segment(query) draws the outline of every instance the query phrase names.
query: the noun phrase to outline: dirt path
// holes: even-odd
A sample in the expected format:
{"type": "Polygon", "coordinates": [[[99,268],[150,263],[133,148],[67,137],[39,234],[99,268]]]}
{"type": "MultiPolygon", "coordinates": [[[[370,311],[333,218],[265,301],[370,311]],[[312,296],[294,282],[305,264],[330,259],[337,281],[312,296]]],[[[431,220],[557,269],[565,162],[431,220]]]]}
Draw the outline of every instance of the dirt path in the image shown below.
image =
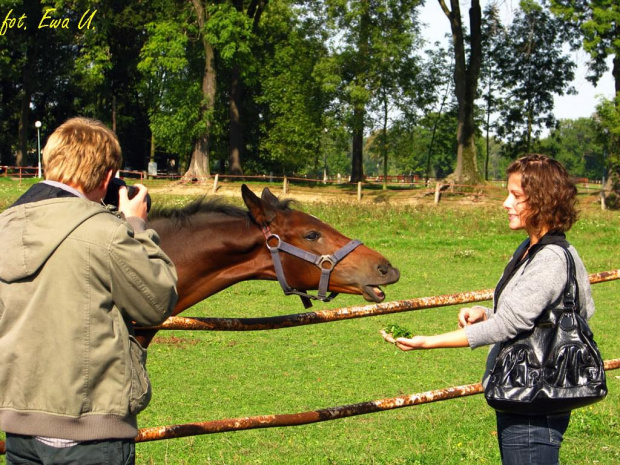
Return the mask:
{"type": "MultiPolygon", "coordinates": [[[[361,200],[358,200],[358,194],[355,188],[335,186],[329,186],[323,187],[289,186],[288,192],[284,194],[281,184],[268,186],[273,194],[282,198],[292,198],[302,203],[316,203],[375,204],[386,203],[392,205],[434,205],[434,189],[398,190],[392,190],[384,191],[380,189],[368,188],[362,190],[361,200]]],[[[155,186],[149,187],[149,191],[155,194],[184,195],[190,196],[207,195],[212,195],[213,183],[195,184],[185,184],[175,183],[162,187],[155,186]]],[[[468,205],[481,205],[495,202],[482,192],[463,194],[447,193],[442,194],[442,199],[451,204],[468,205]]],[[[222,196],[241,198],[240,183],[219,183],[215,195],[222,196]]],[[[252,190],[259,196],[264,186],[250,185],[252,190]]]]}

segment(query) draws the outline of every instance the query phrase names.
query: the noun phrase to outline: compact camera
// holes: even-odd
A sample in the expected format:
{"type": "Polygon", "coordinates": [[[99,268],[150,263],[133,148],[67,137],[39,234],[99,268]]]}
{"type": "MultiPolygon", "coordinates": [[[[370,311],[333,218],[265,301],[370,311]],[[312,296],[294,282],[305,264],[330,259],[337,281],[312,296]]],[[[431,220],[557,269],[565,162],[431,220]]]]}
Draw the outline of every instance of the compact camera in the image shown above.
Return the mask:
{"type": "MultiPolygon", "coordinates": [[[[119,202],[119,191],[120,187],[127,187],[128,191],[128,196],[131,200],[139,191],[136,187],[127,185],[123,180],[119,178],[113,177],[110,182],[105,197],[102,202],[107,205],[114,205],[118,210],[119,202]]],[[[147,212],[150,211],[151,205],[151,199],[149,194],[147,193],[146,197],[147,207],[147,212]]]]}

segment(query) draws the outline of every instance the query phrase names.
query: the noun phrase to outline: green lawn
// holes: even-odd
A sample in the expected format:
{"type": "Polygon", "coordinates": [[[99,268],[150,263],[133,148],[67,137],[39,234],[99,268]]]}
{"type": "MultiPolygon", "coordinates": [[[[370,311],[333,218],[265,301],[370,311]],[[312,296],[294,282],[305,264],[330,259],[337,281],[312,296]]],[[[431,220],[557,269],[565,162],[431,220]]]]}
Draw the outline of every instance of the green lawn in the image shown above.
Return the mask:
{"type": "MultiPolygon", "coordinates": [[[[377,331],[388,324],[396,323],[424,335],[455,329],[457,306],[260,332],[219,332],[161,331],[149,350],[149,368],[155,396],[139,420],[143,427],[269,414],[302,412],[478,382],[483,370],[487,350],[451,349],[405,353],[382,341],[377,331]]],[[[493,412],[479,394],[475,396],[303,426],[249,430],[137,444],[137,464],[413,464],[499,463],[493,412]]],[[[493,206],[457,206],[448,199],[437,206],[399,207],[384,203],[373,205],[303,205],[304,209],[387,256],[401,271],[401,281],[385,289],[388,301],[493,288],[512,252],[525,235],[508,230],[500,199],[493,206]]],[[[620,464],[620,370],[608,372],[609,397],[603,402],[575,412],[562,449],[562,464],[620,464]]],[[[235,286],[187,310],[183,316],[256,317],[305,312],[297,297],[284,297],[276,282],[247,282],[235,286]]],[[[600,210],[595,196],[583,198],[581,219],[569,234],[569,239],[578,249],[590,273],[620,268],[620,213],[600,210]]],[[[620,336],[618,332],[620,281],[593,285],[597,313],[591,323],[604,359],[620,358],[620,336]]],[[[315,304],[316,310],[366,304],[360,297],[342,295],[329,304],[315,304]]],[[[0,200],[15,193],[0,178],[0,200]]],[[[155,202],[180,202],[172,196],[154,196],[155,202]]]]}

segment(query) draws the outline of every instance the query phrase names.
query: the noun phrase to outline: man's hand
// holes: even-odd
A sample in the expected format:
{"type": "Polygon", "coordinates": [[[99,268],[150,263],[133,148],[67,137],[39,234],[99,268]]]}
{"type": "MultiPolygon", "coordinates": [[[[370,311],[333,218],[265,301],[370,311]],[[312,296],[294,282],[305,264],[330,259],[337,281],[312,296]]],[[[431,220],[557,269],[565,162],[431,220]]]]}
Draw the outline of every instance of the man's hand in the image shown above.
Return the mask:
{"type": "Polygon", "coordinates": [[[146,202],[147,189],[144,185],[136,184],[132,186],[138,189],[137,195],[130,199],[128,197],[128,189],[124,186],[119,188],[119,206],[118,210],[125,215],[126,218],[133,217],[137,217],[146,221],[148,213],[147,210],[147,200],[146,202]]]}

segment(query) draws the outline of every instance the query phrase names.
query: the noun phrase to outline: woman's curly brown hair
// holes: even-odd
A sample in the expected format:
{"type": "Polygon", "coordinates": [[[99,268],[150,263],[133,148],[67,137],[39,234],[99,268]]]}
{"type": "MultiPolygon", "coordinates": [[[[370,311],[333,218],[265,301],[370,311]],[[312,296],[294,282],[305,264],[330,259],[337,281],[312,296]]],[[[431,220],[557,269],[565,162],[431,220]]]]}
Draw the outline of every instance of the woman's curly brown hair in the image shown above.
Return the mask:
{"type": "Polygon", "coordinates": [[[577,220],[578,212],[576,208],[577,198],[576,199],[577,189],[566,169],[558,161],[539,154],[529,154],[517,160],[510,165],[507,171],[508,176],[516,173],[521,174],[521,183],[529,208],[529,214],[526,220],[527,225],[535,229],[547,227],[549,231],[567,232],[577,220]]]}

